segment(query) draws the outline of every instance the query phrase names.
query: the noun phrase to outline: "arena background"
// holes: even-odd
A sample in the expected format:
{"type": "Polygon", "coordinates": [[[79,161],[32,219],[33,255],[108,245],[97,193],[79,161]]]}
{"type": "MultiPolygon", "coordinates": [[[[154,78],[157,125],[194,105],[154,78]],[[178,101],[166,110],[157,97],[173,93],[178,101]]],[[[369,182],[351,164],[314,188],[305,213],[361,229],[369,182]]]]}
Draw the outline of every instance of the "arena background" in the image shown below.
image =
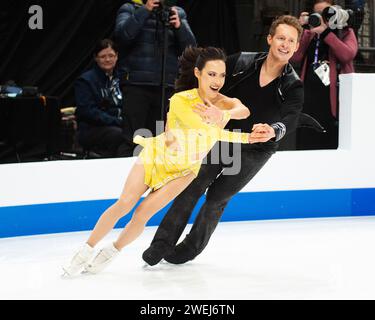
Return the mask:
{"type": "MultiPolygon", "coordinates": [[[[0,67],[0,84],[12,79],[20,86],[38,86],[43,94],[61,97],[61,105],[74,105],[72,86],[74,81],[92,62],[92,54],[94,46],[99,39],[112,36],[117,12],[121,5],[128,1],[120,0],[103,1],[89,0],[65,1],[17,1],[2,1],[0,17],[0,36],[2,40],[0,46],[0,55],[2,59],[0,67]],[[30,30],[27,22],[30,16],[28,10],[31,5],[40,5],[43,9],[44,23],[43,30],[30,30]]],[[[182,6],[188,14],[190,23],[200,45],[204,46],[208,44],[225,48],[228,53],[233,53],[239,50],[238,34],[237,30],[234,1],[209,1],[179,1],[178,5],[182,6]]]]}
{"type": "MultiPolygon", "coordinates": [[[[13,79],[19,86],[38,86],[42,94],[59,97],[62,106],[74,105],[72,86],[74,81],[92,62],[92,51],[98,39],[112,36],[117,10],[127,0],[78,0],[74,1],[28,0],[5,0],[0,3],[0,36],[2,40],[0,44],[0,84],[13,79]],[[30,30],[27,22],[30,16],[28,9],[33,5],[40,5],[43,9],[43,30],[30,30]]],[[[200,46],[212,45],[224,48],[229,55],[238,51],[262,51],[267,49],[265,39],[271,21],[276,16],[284,13],[297,15],[304,10],[311,10],[311,0],[305,0],[177,0],[177,5],[183,7],[187,13],[189,22],[200,46]]],[[[363,49],[374,46],[374,0],[367,0],[368,26],[361,32],[363,49]]],[[[363,72],[375,72],[375,58],[371,55],[357,67],[363,72]]],[[[344,6],[346,1],[336,1],[344,6]]]]}

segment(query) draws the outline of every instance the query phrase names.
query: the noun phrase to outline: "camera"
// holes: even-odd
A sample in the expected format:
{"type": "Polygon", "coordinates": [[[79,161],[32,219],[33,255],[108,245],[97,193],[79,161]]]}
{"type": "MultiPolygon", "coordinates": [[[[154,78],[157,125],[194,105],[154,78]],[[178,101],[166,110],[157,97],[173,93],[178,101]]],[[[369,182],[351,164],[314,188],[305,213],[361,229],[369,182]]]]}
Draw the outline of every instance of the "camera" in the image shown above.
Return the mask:
{"type": "Polygon", "coordinates": [[[171,9],[172,7],[176,5],[177,1],[178,0],[160,0],[160,6],[156,9],[156,13],[159,18],[165,25],[169,25],[169,21],[170,17],[173,13],[171,9]]]}
{"type": "Polygon", "coordinates": [[[321,18],[328,25],[330,29],[334,30],[335,29],[342,29],[350,24],[353,16],[353,11],[350,9],[341,9],[343,7],[336,5],[325,8],[321,14],[317,13],[311,14],[308,18],[308,24],[313,28],[319,27],[321,24],[321,18]]]}
{"type": "Polygon", "coordinates": [[[313,28],[318,27],[321,25],[321,20],[322,16],[318,13],[314,13],[310,15],[309,14],[307,21],[308,25],[313,28]]]}

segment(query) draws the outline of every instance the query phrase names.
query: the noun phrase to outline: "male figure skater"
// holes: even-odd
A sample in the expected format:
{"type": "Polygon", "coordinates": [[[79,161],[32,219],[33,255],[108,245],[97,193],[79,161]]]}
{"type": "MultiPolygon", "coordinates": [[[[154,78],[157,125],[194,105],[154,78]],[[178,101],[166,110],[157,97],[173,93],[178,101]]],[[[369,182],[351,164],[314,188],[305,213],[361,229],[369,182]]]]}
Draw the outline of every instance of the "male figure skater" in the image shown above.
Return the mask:
{"type": "MultiPolygon", "coordinates": [[[[242,53],[229,57],[227,63],[227,83],[223,91],[227,96],[239,98],[251,111],[251,115],[248,119],[239,121],[232,121],[228,124],[227,129],[240,129],[245,132],[250,132],[255,143],[241,146],[241,167],[237,175],[225,175],[229,169],[222,159],[217,163],[202,164],[198,177],[177,197],[162,221],[149,248],[143,254],[143,260],[150,265],[155,265],[164,258],[168,263],[181,264],[193,259],[203,251],[223,214],[224,209],[232,197],[242,189],[257,173],[277,150],[279,141],[287,134],[295,130],[303,104],[303,86],[298,76],[288,61],[298,49],[302,28],[297,18],[290,16],[282,16],[275,20],[270,28],[267,40],[269,47],[269,53],[242,53]],[[194,223],[190,232],[183,241],[176,246],[177,242],[183,231],[199,198],[204,194],[207,189],[206,199],[194,223]]],[[[202,111],[201,117],[210,118],[209,109],[202,111]]],[[[232,144],[233,150],[237,149],[232,144]]]]}

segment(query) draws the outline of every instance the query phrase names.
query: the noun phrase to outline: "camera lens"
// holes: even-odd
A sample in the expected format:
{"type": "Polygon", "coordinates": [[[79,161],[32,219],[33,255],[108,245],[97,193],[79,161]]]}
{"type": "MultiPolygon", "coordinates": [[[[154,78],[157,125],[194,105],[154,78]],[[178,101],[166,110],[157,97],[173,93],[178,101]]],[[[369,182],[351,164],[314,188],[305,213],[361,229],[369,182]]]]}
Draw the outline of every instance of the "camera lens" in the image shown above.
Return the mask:
{"type": "Polygon", "coordinates": [[[313,13],[315,14],[311,14],[309,17],[308,23],[311,27],[316,28],[314,27],[319,27],[321,24],[321,15],[318,13],[313,13]]]}
{"type": "Polygon", "coordinates": [[[332,29],[342,29],[348,25],[349,20],[351,17],[352,11],[343,9],[340,6],[336,5],[334,6],[328,7],[323,10],[322,15],[323,19],[328,26],[332,29]]]}
{"type": "Polygon", "coordinates": [[[332,7],[328,7],[323,10],[322,15],[323,19],[328,22],[333,16],[334,18],[332,19],[336,19],[337,12],[338,10],[334,7],[336,6],[330,6],[332,7]]]}

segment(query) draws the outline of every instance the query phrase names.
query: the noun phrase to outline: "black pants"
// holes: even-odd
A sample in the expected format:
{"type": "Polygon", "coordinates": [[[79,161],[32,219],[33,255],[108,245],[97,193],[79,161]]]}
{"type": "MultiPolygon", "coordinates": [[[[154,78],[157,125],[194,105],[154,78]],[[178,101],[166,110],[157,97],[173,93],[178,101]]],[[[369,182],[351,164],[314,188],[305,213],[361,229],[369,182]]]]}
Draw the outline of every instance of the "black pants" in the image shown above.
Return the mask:
{"type": "MultiPolygon", "coordinates": [[[[124,156],[133,156],[133,151],[135,146],[132,142],[134,134],[138,129],[148,129],[152,134],[154,136],[161,133],[156,131],[156,121],[162,121],[161,111],[161,86],[147,86],[125,85],[122,87],[123,97],[123,112],[124,124],[123,129],[124,137],[126,142],[120,148],[120,153],[124,156]]],[[[164,109],[166,113],[169,100],[173,92],[172,88],[166,90],[166,99],[164,109]]]]}
{"type": "Polygon", "coordinates": [[[80,130],[78,134],[78,138],[79,142],[83,148],[92,150],[101,154],[105,157],[118,157],[118,150],[119,146],[123,143],[123,135],[121,127],[111,126],[85,126],[85,130],[80,130]]]}
{"type": "Polygon", "coordinates": [[[163,249],[166,253],[165,259],[170,262],[175,263],[183,263],[193,259],[203,251],[222,216],[224,210],[231,198],[241,190],[258,172],[265,164],[276,150],[277,145],[273,143],[271,148],[263,148],[260,144],[251,146],[243,146],[241,154],[241,167],[239,173],[235,175],[225,175],[224,172],[228,169],[222,163],[216,164],[203,164],[201,168],[198,176],[174,201],[171,207],[163,219],[157,231],[151,244],[163,249]],[[179,246],[175,247],[187,223],[198,200],[205,192],[207,188],[206,199],[194,223],[190,232],[179,246]],[[180,245],[183,249],[182,256],[177,256],[181,253],[176,252],[180,245]]]}

